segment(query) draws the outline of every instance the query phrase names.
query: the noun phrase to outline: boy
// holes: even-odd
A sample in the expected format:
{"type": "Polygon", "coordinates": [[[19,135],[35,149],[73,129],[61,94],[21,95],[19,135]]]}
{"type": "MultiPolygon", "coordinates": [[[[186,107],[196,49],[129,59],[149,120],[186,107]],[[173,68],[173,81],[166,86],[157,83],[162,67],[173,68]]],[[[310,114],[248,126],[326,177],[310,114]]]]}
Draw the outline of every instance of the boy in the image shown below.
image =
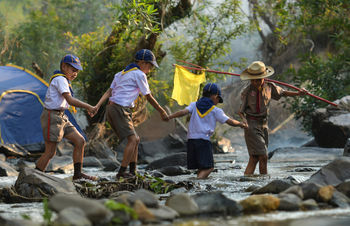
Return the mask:
{"type": "Polygon", "coordinates": [[[243,122],[247,123],[249,127],[244,130],[246,144],[249,154],[249,159],[248,164],[244,173],[246,175],[253,175],[257,164],[259,161],[259,170],[260,174],[267,174],[267,166],[268,128],[267,119],[269,112],[269,104],[271,99],[278,100],[283,96],[296,96],[305,95],[307,91],[304,89],[297,92],[287,91],[271,82],[264,81],[264,78],[268,77],[274,74],[274,69],[260,61],[255,61],[250,64],[248,68],[242,72],[240,76],[241,80],[250,80],[250,85],[243,90],[241,94],[241,105],[239,114],[243,122]]]}
{"type": "Polygon", "coordinates": [[[153,97],[150,90],[146,75],[150,72],[153,67],[158,67],[154,54],[149,49],[141,49],[136,53],[135,58],[136,63],[131,63],[122,71],[117,73],[114,78],[109,89],[104,94],[96,105],[97,109],[109,98],[109,102],[106,108],[107,120],[121,141],[122,140],[127,137],[127,144],[124,150],[121,166],[116,176],[117,180],[121,177],[126,178],[132,177],[136,175],[136,170],[138,151],[138,146],[140,139],[134,128],[132,117],[132,107],[134,107],[134,102],[141,92],[152,106],[160,113],[162,120],[166,121],[168,120],[168,116],[166,112],[153,97]],[[129,173],[125,171],[129,164],[130,169],[129,173]]]}
{"type": "Polygon", "coordinates": [[[197,179],[205,179],[213,171],[214,163],[212,149],[212,144],[210,140],[211,135],[213,134],[218,120],[221,124],[226,123],[231,126],[239,126],[244,129],[248,126],[244,123],[240,123],[240,122],[230,118],[224,113],[222,109],[215,106],[219,103],[223,103],[223,101],[220,88],[214,83],[209,83],[204,86],[202,97],[197,102],[193,102],[184,109],[169,115],[169,119],[183,116],[192,113],[190,120],[187,137],[188,137],[187,148],[187,161],[188,169],[198,169],[197,174],[197,179]]]}
{"type": "Polygon", "coordinates": [[[44,172],[49,162],[55,156],[57,144],[61,141],[63,137],[73,142],[74,146],[73,156],[74,170],[73,181],[84,179],[96,181],[97,177],[90,176],[83,173],[81,171],[83,160],[85,141],[84,137],[80,134],[64,113],[65,110],[69,108],[69,105],[84,108],[88,110],[89,114],[93,114],[97,109],[86,103],[74,98],[70,83],[72,81],[77,77],[79,70],[82,70],[81,64],[77,56],[69,54],[62,58],[60,65],[60,71],[55,71],[53,76],[51,77],[49,86],[45,97],[44,108],[41,117],[41,122],[45,144],[45,151],[36,163],[36,169],[44,172]]]}

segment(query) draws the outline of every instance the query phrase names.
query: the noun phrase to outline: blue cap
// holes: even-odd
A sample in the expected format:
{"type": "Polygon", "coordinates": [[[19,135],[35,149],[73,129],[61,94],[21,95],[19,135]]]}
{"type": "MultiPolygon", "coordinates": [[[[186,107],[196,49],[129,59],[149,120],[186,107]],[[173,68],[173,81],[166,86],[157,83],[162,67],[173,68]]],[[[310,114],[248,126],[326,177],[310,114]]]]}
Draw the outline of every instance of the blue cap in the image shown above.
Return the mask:
{"type": "Polygon", "coordinates": [[[61,61],[61,65],[63,63],[67,63],[74,67],[75,68],[79,70],[83,70],[82,65],[81,67],[81,63],[79,59],[79,58],[71,54],[68,54],[64,56],[61,61]]]}
{"type": "Polygon", "coordinates": [[[203,89],[203,93],[205,92],[211,94],[218,95],[219,99],[219,103],[223,103],[223,100],[221,96],[221,91],[219,86],[215,83],[209,83],[205,85],[203,89]]]}
{"type": "Polygon", "coordinates": [[[155,56],[151,50],[146,49],[142,49],[138,51],[137,51],[135,55],[135,60],[143,60],[143,61],[152,63],[154,66],[158,68],[159,67],[156,61],[156,60],[155,56]]]}

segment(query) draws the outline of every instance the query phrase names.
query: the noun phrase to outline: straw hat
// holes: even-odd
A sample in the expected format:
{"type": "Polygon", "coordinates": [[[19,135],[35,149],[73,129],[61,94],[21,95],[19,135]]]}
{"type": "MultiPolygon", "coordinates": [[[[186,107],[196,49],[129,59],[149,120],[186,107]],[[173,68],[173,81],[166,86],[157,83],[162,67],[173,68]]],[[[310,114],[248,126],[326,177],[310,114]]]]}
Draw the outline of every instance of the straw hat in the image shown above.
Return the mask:
{"type": "Polygon", "coordinates": [[[273,73],[274,75],[274,69],[270,66],[265,66],[265,64],[263,62],[259,61],[254,61],[249,65],[247,69],[243,71],[240,75],[241,80],[245,80],[258,79],[265,78],[271,76],[273,73]]]}

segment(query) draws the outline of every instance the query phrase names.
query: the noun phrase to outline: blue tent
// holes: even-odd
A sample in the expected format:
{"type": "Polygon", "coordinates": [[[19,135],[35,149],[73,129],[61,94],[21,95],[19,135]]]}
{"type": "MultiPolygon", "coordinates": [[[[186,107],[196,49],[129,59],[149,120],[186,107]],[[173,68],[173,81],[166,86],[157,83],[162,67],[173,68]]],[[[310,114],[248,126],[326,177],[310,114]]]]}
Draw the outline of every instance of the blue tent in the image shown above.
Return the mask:
{"type": "MultiPolygon", "coordinates": [[[[14,65],[9,65],[7,66],[0,66],[0,140],[2,144],[11,144],[28,145],[40,143],[44,143],[43,138],[40,120],[40,116],[43,109],[43,104],[48,87],[48,83],[30,71],[14,65]]],[[[79,132],[85,136],[81,129],[78,125],[71,113],[67,109],[66,113],[73,125],[75,125],[79,132]]]]}

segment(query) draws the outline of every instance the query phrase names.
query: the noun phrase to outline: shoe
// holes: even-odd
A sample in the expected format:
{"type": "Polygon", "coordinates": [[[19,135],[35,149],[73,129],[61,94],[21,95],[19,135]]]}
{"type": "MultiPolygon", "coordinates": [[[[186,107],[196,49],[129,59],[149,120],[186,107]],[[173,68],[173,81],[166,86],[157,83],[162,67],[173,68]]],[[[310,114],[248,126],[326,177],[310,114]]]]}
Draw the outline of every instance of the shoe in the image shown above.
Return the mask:
{"type": "Polygon", "coordinates": [[[135,177],[136,176],[132,174],[127,172],[120,173],[118,172],[116,176],[116,179],[120,180],[118,179],[122,178],[126,179],[135,177]]]}
{"type": "Polygon", "coordinates": [[[92,176],[82,173],[78,176],[73,176],[73,181],[87,180],[94,181],[98,181],[98,177],[92,176]]]}

